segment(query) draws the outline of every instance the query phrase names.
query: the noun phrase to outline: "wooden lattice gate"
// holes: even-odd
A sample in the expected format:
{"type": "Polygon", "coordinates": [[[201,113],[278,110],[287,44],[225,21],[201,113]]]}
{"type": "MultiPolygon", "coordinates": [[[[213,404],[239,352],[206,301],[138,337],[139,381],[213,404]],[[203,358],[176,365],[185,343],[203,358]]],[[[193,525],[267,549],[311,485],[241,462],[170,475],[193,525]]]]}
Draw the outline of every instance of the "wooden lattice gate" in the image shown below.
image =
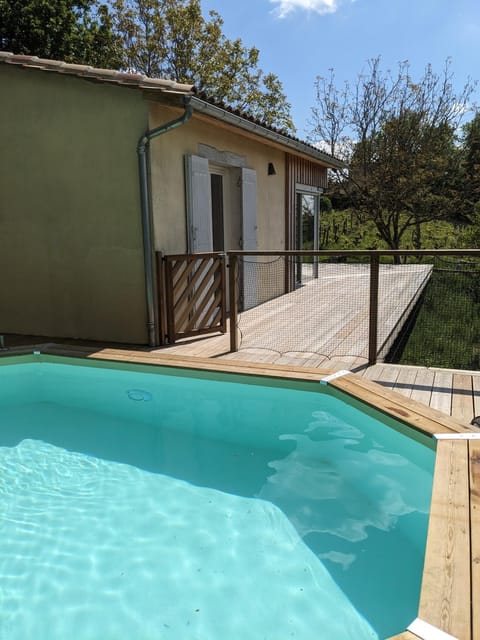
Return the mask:
{"type": "Polygon", "coordinates": [[[161,260],[160,277],[160,299],[163,333],[167,342],[173,343],[182,338],[217,332],[225,333],[227,329],[226,280],[226,254],[212,253],[199,253],[164,256],[161,260]]]}

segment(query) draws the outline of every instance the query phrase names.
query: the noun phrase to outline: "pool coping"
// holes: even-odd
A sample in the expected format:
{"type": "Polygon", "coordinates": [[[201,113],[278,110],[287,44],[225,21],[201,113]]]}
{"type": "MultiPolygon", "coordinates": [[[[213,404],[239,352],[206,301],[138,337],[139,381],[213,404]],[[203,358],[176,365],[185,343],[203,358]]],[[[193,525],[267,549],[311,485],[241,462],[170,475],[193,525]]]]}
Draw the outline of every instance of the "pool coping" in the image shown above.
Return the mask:
{"type": "Polygon", "coordinates": [[[453,418],[350,372],[332,376],[332,370],[260,363],[217,360],[111,348],[100,349],[54,343],[44,343],[8,349],[0,353],[0,358],[7,356],[28,355],[35,351],[48,355],[219,372],[261,377],[323,382],[399,421],[407,426],[432,438],[441,433],[441,438],[436,440],[436,455],[427,541],[418,615],[411,627],[388,640],[426,640],[435,639],[480,640],[480,439],[470,438],[480,434],[479,429],[461,423],[453,418]]]}

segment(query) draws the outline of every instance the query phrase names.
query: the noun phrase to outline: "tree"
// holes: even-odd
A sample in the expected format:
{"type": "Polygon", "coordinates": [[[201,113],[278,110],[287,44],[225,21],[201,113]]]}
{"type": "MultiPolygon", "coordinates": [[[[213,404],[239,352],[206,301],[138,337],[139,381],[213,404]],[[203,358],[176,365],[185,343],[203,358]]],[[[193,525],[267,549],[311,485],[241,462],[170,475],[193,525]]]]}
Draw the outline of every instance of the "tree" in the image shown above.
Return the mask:
{"type": "Polygon", "coordinates": [[[49,0],[0,0],[0,46],[2,50],[10,51],[16,54],[35,55],[46,58],[62,60],[73,63],[86,64],[99,67],[116,68],[120,64],[121,58],[117,40],[113,35],[111,19],[107,6],[99,4],[96,0],[57,0],[53,3],[49,0]]]}
{"type": "Polygon", "coordinates": [[[460,122],[466,111],[474,86],[469,81],[459,93],[453,89],[453,76],[448,59],[441,74],[436,74],[429,65],[420,79],[416,81],[411,78],[408,62],[400,63],[396,74],[381,71],[380,57],[369,61],[367,73],[359,75],[353,87],[346,82],[341,89],[337,88],[333,70],[328,78],[319,77],[316,82],[317,102],[313,111],[312,138],[328,147],[330,152],[346,160],[350,168],[334,180],[335,188],[344,190],[360,216],[373,221],[380,237],[392,249],[399,249],[407,231],[413,231],[415,249],[421,247],[421,225],[427,221],[456,217],[458,210],[461,157],[457,144],[456,133],[460,122]]]}
{"type": "Polygon", "coordinates": [[[230,40],[222,33],[223,21],[218,12],[210,11],[208,19],[202,16],[200,0],[114,0],[112,4],[115,33],[122,41],[123,57],[122,68],[152,77],[170,78],[176,81],[194,84],[199,94],[203,93],[212,101],[225,104],[269,125],[290,131],[294,130],[290,114],[290,107],[283,92],[282,84],[274,74],[264,74],[259,67],[259,49],[245,47],[240,39],[230,40]]]}
{"type": "Polygon", "coordinates": [[[465,170],[465,193],[469,203],[472,206],[480,205],[480,111],[477,111],[472,120],[463,127],[464,136],[463,143],[465,170]]]}

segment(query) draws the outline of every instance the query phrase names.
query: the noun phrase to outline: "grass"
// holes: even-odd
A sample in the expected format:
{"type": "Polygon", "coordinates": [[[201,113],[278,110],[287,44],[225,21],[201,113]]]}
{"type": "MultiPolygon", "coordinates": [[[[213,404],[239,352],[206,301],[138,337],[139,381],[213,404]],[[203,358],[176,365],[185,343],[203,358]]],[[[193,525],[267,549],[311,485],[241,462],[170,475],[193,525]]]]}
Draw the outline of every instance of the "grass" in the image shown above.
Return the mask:
{"type": "Polygon", "coordinates": [[[417,309],[410,319],[408,327],[389,355],[388,361],[402,364],[480,370],[480,275],[478,264],[467,267],[457,268],[454,262],[447,263],[440,266],[436,266],[417,309]]]}

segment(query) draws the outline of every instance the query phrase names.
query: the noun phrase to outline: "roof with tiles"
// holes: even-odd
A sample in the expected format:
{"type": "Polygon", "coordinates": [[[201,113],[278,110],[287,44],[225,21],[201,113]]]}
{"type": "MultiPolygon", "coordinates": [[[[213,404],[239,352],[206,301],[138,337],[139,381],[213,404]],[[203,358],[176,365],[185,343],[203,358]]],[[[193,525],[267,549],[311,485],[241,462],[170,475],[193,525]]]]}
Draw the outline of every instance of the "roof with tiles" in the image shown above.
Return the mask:
{"type": "Polygon", "coordinates": [[[7,52],[0,52],[0,63],[18,65],[24,68],[61,73],[104,83],[111,83],[123,86],[134,87],[144,90],[157,90],[163,93],[177,93],[189,95],[194,92],[193,85],[183,84],[168,80],[148,78],[147,76],[106,69],[99,69],[90,66],[40,58],[36,56],[24,55],[18,55],[7,52]]]}

